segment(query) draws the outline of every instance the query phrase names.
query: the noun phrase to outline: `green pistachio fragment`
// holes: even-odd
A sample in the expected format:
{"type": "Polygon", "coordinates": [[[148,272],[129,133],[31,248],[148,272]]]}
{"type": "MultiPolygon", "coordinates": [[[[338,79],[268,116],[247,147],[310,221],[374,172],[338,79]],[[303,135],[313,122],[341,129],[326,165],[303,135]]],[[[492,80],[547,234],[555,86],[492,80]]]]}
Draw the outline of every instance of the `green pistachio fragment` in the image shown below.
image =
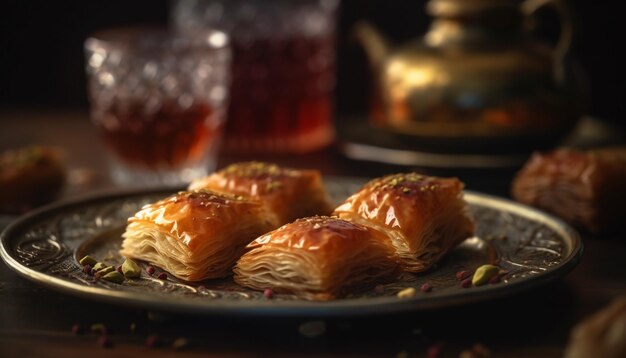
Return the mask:
{"type": "Polygon", "coordinates": [[[104,275],[105,275],[114,271],[116,271],[115,267],[113,266],[106,266],[106,267],[100,270],[97,270],[97,271],[101,276],[104,275]]]}
{"type": "Polygon", "coordinates": [[[485,284],[493,277],[499,274],[500,268],[496,266],[487,264],[488,265],[483,265],[477,268],[472,278],[472,285],[479,286],[485,284]]]}
{"type": "Polygon", "coordinates": [[[125,276],[130,278],[139,277],[140,277],[141,273],[141,269],[137,263],[136,263],[132,260],[127,258],[123,263],[122,266],[122,271],[124,275],[125,276]]]}
{"type": "Polygon", "coordinates": [[[416,292],[415,288],[411,287],[402,290],[397,293],[397,297],[400,298],[409,298],[415,296],[416,292]]]}
{"type": "Polygon", "coordinates": [[[82,266],[90,265],[92,267],[97,264],[97,261],[93,258],[87,255],[88,256],[85,256],[79,261],[82,266]]]}
{"type": "Polygon", "coordinates": [[[114,271],[108,273],[103,276],[102,279],[112,282],[120,284],[124,282],[124,276],[118,272],[114,270],[114,271]]]}
{"type": "Polygon", "coordinates": [[[99,262],[92,266],[95,271],[99,271],[104,269],[107,268],[107,265],[99,262]]]}

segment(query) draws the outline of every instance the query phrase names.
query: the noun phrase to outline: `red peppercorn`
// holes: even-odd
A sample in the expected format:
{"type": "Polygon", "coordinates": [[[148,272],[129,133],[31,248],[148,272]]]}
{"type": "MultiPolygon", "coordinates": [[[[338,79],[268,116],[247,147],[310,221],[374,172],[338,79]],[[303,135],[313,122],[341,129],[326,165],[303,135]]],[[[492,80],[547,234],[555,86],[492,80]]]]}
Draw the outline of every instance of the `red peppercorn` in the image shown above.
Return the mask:
{"type": "Polygon", "coordinates": [[[463,280],[461,284],[461,287],[466,288],[468,288],[472,286],[472,282],[471,278],[466,278],[468,279],[463,280]]]}
{"type": "Polygon", "coordinates": [[[71,328],[73,334],[77,335],[81,333],[82,333],[82,329],[80,325],[77,323],[76,323],[72,326],[72,330],[71,328]]]}
{"type": "Polygon", "coordinates": [[[470,272],[465,270],[461,270],[456,273],[456,279],[460,281],[464,280],[466,278],[470,275],[470,272]]]}
{"type": "Polygon", "coordinates": [[[428,283],[425,283],[421,285],[420,290],[422,292],[430,292],[432,290],[432,286],[428,283]]]}
{"type": "Polygon", "coordinates": [[[158,278],[162,280],[166,280],[168,276],[167,277],[167,273],[163,272],[159,274],[158,277],[158,278]]]}
{"type": "Polygon", "coordinates": [[[121,274],[123,274],[122,267],[120,264],[118,267],[117,265],[116,271],[121,274]]]}
{"type": "Polygon", "coordinates": [[[269,299],[273,297],[274,293],[271,289],[267,288],[269,289],[265,289],[263,294],[265,298],[269,299]]]}
{"type": "Polygon", "coordinates": [[[88,264],[84,266],[82,270],[83,272],[84,273],[90,275],[92,273],[92,269],[91,265],[88,265],[88,264]]]}
{"type": "Polygon", "coordinates": [[[153,275],[155,272],[155,268],[152,266],[147,266],[146,271],[149,275],[153,275]]]}

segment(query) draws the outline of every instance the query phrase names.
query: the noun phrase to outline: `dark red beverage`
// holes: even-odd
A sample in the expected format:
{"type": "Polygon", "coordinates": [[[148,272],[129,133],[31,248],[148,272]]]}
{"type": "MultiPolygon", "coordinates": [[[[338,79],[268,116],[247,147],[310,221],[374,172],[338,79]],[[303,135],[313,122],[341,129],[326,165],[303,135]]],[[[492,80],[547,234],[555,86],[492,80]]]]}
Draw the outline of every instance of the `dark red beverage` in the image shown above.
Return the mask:
{"type": "Polygon", "coordinates": [[[270,39],[256,39],[248,43],[234,41],[233,79],[225,142],[227,149],[235,151],[302,152],[314,150],[330,143],[333,138],[332,113],[332,93],[334,86],[334,40],[332,36],[319,36],[315,37],[298,37],[270,39]]]}
{"type": "Polygon", "coordinates": [[[145,101],[138,100],[117,101],[95,121],[107,146],[120,161],[135,167],[149,169],[174,169],[188,164],[199,163],[204,159],[210,147],[219,136],[222,122],[212,117],[213,111],[211,107],[203,102],[195,101],[189,106],[183,107],[175,100],[165,100],[157,110],[148,111],[145,101]]]}

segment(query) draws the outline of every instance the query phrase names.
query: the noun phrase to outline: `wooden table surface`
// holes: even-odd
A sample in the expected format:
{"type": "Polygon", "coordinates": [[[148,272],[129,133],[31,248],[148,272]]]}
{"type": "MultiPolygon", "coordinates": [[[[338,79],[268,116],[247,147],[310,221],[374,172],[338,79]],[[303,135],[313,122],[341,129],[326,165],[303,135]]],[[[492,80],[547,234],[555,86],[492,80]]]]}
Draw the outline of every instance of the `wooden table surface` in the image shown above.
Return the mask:
{"type": "MultiPolygon", "coordinates": [[[[424,357],[428,348],[439,344],[442,348],[440,357],[458,357],[461,351],[479,343],[489,348],[493,357],[560,357],[567,343],[570,330],[575,323],[607,304],[615,297],[626,294],[626,233],[613,237],[593,237],[583,234],[585,252],[579,265],[562,280],[513,297],[458,308],[411,314],[325,319],[326,331],[321,337],[309,338],[300,334],[298,327],[316,317],[265,318],[220,316],[173,315],[91,301],[49,290],[20,277],[4,264],[0,264],[0,357],[80,357],[195,356],[218,357],[266,356],[279,357],[306,356],[327,356],[424,357]],[[107,349],[97,346],[98,335],[89,333],[74,335],[70,329],[77,323],[88,330],[90,324],[101,323],[108,327],[113,346],[107,349]],[[145,340],[152,335],[159,336],[157,348],[146,347],[145,340]],[[179,338],[185,338],[189,343],[181,349],[172,348],[172,343],[179,338]]],[[[65,190],[64,199],[113,186],[106,176],[101,147],[84,111],[14,111],[0,113],[0,150],[31,144],[50,144],[64,149],[72,184],[65,190]],[[87,175],[91,179],[86,183],[80,179],[87,175]]],[[[299,156],[259,157],[224,155],[220,156],[220,166],[242,159],[272,160],[282,164],[320,169],[324,174],[372,177],[404,169],[379,164],[356,163],[346,159],[331,148],[316,153],[299,156]]],[[[456,175],[466,182],[468,189],[506,196],[512,171],[475,171],[444,173],[456,175]]]]}

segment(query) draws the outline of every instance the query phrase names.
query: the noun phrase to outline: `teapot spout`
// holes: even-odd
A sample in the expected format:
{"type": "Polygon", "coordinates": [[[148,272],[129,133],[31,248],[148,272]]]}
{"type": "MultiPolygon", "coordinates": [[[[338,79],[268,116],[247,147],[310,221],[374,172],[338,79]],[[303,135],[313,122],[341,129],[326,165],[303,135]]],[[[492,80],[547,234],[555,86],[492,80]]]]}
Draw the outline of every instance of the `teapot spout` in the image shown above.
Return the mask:
{"type": "Polygon", "coordinates": [[[385,58],[389,51],[390,45],[384,36],[372,25],[364,21],[360,21],[354,25],[353,31],[353,35],[357,42],[361,44],[365,50],[372,70],[377,72],[381,67],[385,58]]]}

